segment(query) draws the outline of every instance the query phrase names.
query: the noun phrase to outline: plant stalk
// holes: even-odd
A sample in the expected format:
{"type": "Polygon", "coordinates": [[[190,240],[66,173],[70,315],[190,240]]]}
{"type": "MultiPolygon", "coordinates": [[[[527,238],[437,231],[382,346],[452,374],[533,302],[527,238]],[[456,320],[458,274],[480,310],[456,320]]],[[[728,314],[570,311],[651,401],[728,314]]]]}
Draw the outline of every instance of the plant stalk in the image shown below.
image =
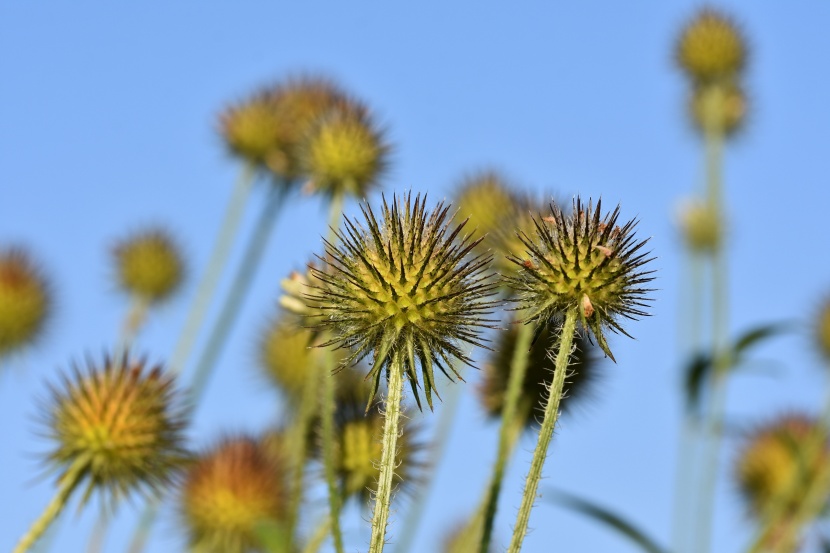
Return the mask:
{"type": "Polygon", "coordinates": [[[330,530],[330,520],[325,518],[317,527],[303,549],[303,553],[317,553],[320,549],[324,541],[330,530]]]}

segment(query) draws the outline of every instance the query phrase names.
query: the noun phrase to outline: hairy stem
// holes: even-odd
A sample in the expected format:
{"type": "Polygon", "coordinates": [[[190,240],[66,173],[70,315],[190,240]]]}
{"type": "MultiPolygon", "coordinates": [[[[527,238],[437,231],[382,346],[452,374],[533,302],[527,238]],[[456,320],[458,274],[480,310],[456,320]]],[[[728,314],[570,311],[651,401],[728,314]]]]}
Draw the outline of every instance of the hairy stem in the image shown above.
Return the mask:
{"type": "Polygon", "coordinates": [[[385,543],[385,536],[388,519],[394,475],[396,465],[397,441],[399,433],[399,421],[401,413],[401,403],[404,382],[403,375],[404,368],[400,355],[394,354],[391,366],[389,370],[388,393],[385,405],[385,418],[379,479],[372,522],[372,529],[369,553],[382,553],[385,543]]]}
{"type": "Polygon", "coordinates": [[[508,551],[510,553],[518,553],[521,549],[527,530],[531,511],[535,502],[538,486],[548,450],[559,414],[559,407],[566,378],[572,347],[578,313],[577,308],[572,308],[567,312],[562,329],[558,353],[555,362],[555,369],[542,424],[527,479],[521,505],[514,528],[514,533],[508,551]]]}

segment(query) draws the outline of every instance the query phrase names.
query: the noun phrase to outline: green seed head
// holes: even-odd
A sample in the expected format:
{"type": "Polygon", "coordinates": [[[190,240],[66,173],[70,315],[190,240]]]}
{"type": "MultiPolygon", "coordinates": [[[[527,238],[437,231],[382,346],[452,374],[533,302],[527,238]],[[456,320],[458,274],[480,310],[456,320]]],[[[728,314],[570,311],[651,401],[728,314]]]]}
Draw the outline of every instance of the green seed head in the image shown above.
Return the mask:
{"type": "Polygon", "coordinates": [[[0,250],[0,358],[13,351],[32,343],[40,335],[52,309],[51,294],[48,284],[27,253],[21,249],[11,249],[4,251],[0,250]]]}
{"type": "Polygon", "coordinates": [[[463,219],[468,219],[468,228],[479,236],[484,237],[476,249],[478,253],[487,254],[493,246],[493,237],[501,226],[505,218],[512,214],[516,201],[510,185],[504,176],[493,170],[489,170],[474,174],[463,179],[459,186],[455,203],[458,209],[458,216],[463,219]]]}
{"type": "Polygon", "coordinates": [[[641,271],[642,266],[649,261],[648,254],[639,252],[648,241],[636,241],[634,235],[636,220],[630,221],[621,227],[617,225],[619,206],[610,214],[601,217],[601,202],[597,202],[596,209],[589,203],[587,207],[576,197],[571,215],[567,215],[556,205],[551,205],[552,215],[534,219],[535,232],[531,235],[524,233],[519,234],[526,252],[520,257],[514,254],[510,259],[521,268],[517,276],[507,276],[507,281],[518,296],[520,306],[527,314],[526,323],[534,322],[538,323],[537,336],[545,325],[555,322],[571,310],[577,309],[581,323],[592,332],[602,350],[614,360],[603,332],[607,329],[628,335],[619,322],[620,317],[630,319],[647,315],[642,309],[648,307],[647,293],[651,291],[640,286],[652,280],[651,271],[641,271]]]}
{"type": "Polygon", "coordinates": [[[70,376],[63,376],[63,390],[52,389],[53,398],[45,421],[49,436],[55,443],[48,457],[49,462],[62,471],[79,462],[84,464],[83,476],[88,482],[85,500],[96,489],[109,493],[115,499],[141,488],[154,492],[165,490],[188,457],[184,449],[184,409],[174,388],[172,378],[164,375],[160,366],[145,371],[144,361],[129,360],[126,356],[117,362],[106,358],[102,367],[90,366],[85,373],[75,367],[70,376]]]}
{"type": "Polygon", "coordinates": [[[180,503],[181,518],[189,532],[191,549],[208,553],[244,553],[261,548],[256,532],[265,525],[281,526],[284,522],[288,504],[282,457],[271,448],[267,450],[261,442],[249,437],[228,438],[200,457],[188,470],[181,492],[180,503]]]}
{"type": "Polygon", "coordinates": [[[695,87],[691,99],[689,109],[691,119],[695,127],[703,134],[714,133],[727,137],[732,137],[741,129],[745,121],[747,109],[747,98],[741,86],[734,82],[729,82],[695,87]]]}
{"type": "Polygon", "coordinates": [[[678,220],[681,233],[687,248],[692,252],[706,254],[711,254],[717,251],[722,245],[724,230],[724,223],[723,218],[714,207],[705,202],[694,200],[688,200],[680,207],[678,220]]]}
{"type": "Polygon", "coordinates": [[[727,17],[716,10],[704,8],[684,28],[677,44],[676,55],[677,63],[695,83],[709,83],[717,81],[733,79],[743,70],[747,56],[745,40],[734,23],[727,17]]]}
{"type": "Polygon", "coordinates": [[[122,241],[115,248],[114,252],[118,282],[123,290],[152,303],[160,302],[169,298],[181,285],[184,275],[184,264],[180,250],[168,234],[160,230],[150,230],[122,241]]]}
{"type": "Polygon", "coordinates": [[[408,194],[404,201],[394,197],[390,205],[384,198],[381,221],[377,220],[371,206],[362,207],[366,225],[346,219],[346,230],[338,232],[339,245],[327,244],[326,270],[313,270],[317,282],[309,299],[320,304],[320,329],[329,329],[336,338],[324,344],[352,348],[346,365],[373,354],[373,365],[368,377],[373,381],[372,398],[376,393],[382,376],[392,367],[403,367],[419,405],[417,368],[421,371],[427,402],[432,407],[432,393],[435,387],[434,366],[448,376],[459,373],[453,368],[453,359],[470,365],[471,361],[461,344],[483,345],[478,335],[481,329],[491,327],[494,321],[484,318],[496,302],[488,301],[495,292],[495,285],[485,273],[489,259],[470,255],[477,242],[467,237],[459,238],[465,223],[453,226],[448,207],[441,202],[430,212],[425,211],[426,197],[416,196],[414,203],[408,194]]]}

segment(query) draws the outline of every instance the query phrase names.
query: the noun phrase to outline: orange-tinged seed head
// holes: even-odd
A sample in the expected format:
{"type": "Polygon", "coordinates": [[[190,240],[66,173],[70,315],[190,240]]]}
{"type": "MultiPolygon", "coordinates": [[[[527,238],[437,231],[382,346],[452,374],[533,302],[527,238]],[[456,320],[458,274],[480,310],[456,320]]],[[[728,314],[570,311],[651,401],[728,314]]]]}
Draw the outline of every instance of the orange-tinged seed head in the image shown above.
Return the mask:
{"type": "Polygon", "coordinates": [[[50,289],[45,279],[24,249],[10,249],[4,251],[0,250],[0,357],[34,342],[42,331],[52,309],[50,289]]]}

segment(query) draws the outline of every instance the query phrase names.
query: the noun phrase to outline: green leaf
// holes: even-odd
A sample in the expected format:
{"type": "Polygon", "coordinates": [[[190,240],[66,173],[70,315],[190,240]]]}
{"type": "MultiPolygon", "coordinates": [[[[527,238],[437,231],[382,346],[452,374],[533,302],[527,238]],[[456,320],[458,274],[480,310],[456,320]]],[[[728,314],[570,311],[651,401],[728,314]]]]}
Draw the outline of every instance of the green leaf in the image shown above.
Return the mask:
{"type": "MultiPolygon", "coordinates": [[[[685,371],[685,382],[686,406],[689,411],[694,412],[698,411],[703,390],[713,371],[713,359],[711,350],[694,354],[686,366],[685,371]]],[[[793,330],[794,324],[787,322],[780,322],[762,325],[750,329],[737,337],[732,347],[732,352],[730,356],[730,363],[727,370],[732,371],[743,362],[745,355],[755,346],[769,339],[793,330]]]]}
{"type": "Polygon", "coordinates": [[[608,527],[638,546],[646,553],[669,553],[669,550],[661,546],[644,532],[620,515],[605,507],[559,490],[552,490],[549,500],[566,508],[582,514],[608,527]]]}

